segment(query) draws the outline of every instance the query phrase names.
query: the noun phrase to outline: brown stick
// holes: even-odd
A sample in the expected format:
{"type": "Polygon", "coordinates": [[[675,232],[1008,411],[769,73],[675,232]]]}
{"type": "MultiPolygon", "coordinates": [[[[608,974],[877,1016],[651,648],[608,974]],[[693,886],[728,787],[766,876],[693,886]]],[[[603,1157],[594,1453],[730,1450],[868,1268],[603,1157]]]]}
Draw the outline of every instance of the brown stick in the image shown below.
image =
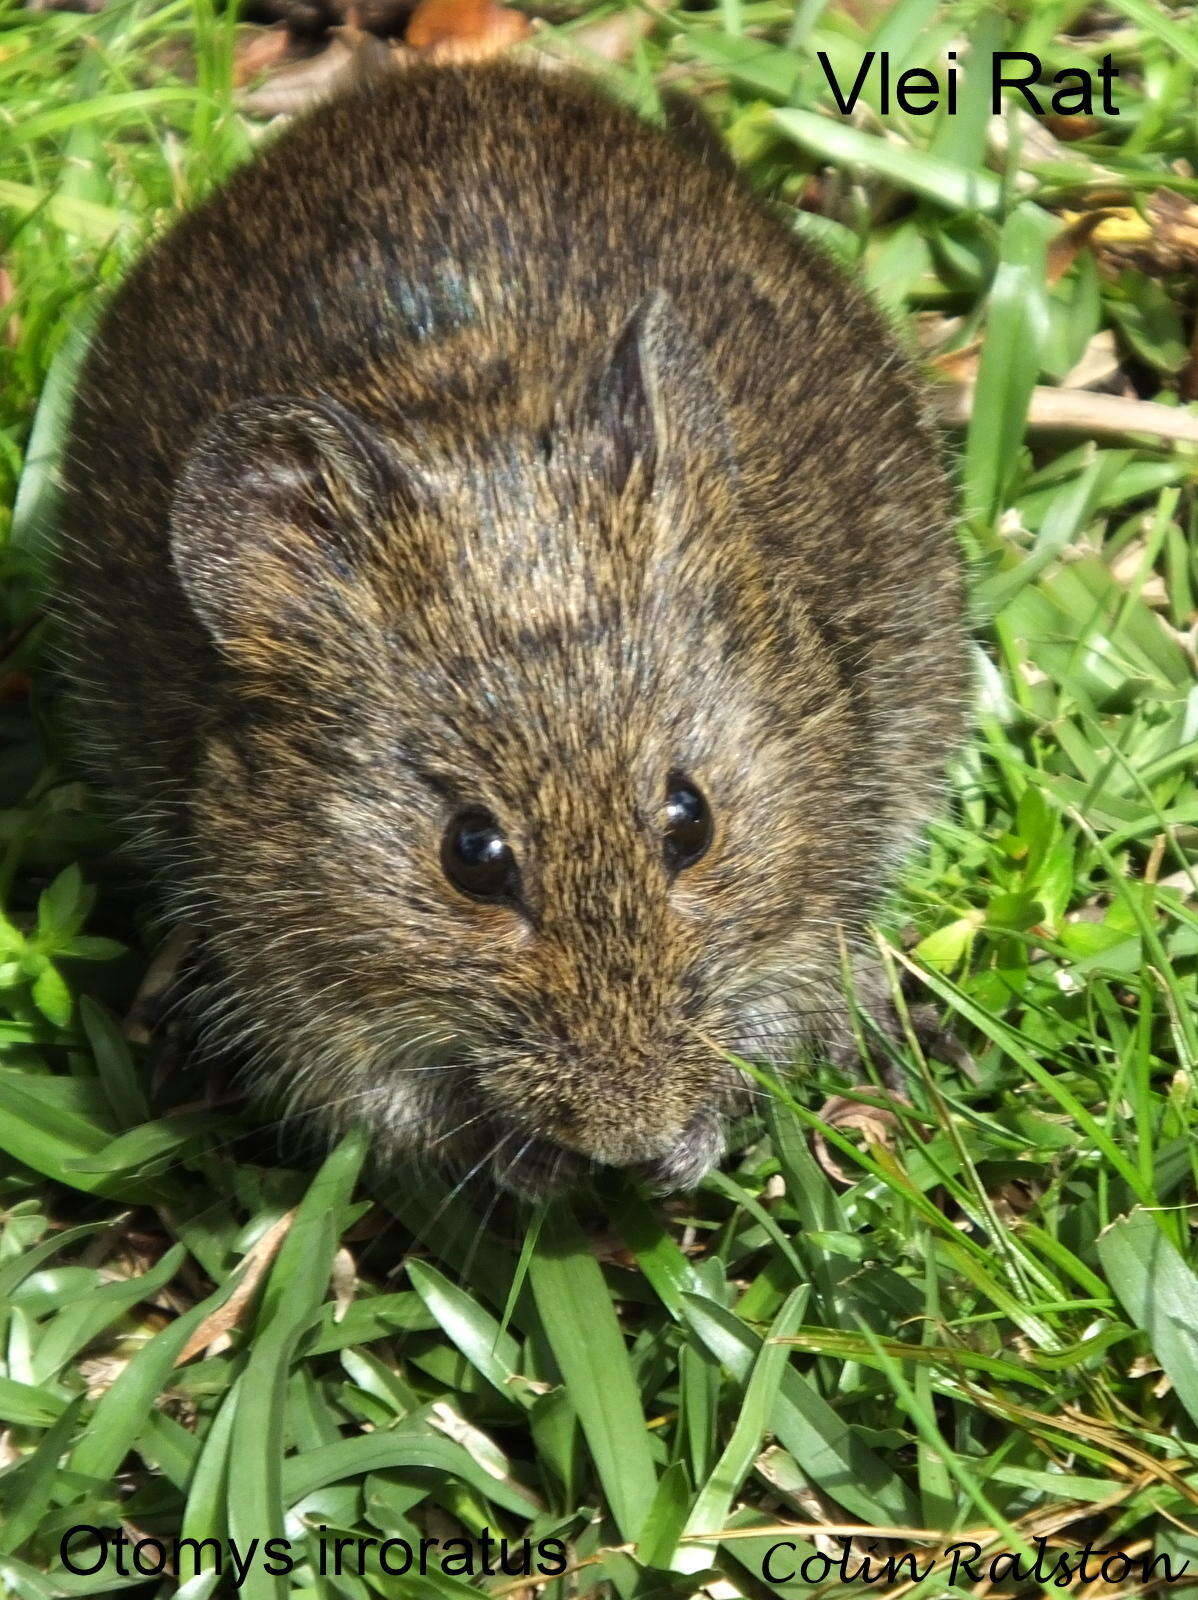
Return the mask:
{"type": "MultiPolygon", "coordinates": [[[[1134,434],[1198,444],[1198,415],[1180,408],[1086,390],[1045,387],[1034,388],[1027,415],[1028,430],[1064,431],[1107,437],[1134,434]]],[[[947,426],[960,427],[967,425],[973,412],[974,384],[937,387],[932,400],[940,420],[947,426]]]]}

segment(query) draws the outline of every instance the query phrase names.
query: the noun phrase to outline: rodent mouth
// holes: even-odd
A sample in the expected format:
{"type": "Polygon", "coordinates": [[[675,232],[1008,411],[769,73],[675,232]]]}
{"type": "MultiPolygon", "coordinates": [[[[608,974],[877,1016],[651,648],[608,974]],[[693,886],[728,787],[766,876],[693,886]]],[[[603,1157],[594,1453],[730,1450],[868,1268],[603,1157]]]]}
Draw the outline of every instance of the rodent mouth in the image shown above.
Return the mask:
{"type": "MultiPolygon", "coordinates": [[[[584,1187],[599,1173],[613,1168],[551,1139],[538,1136],[528,1139],[513,1158],[498,1149],[489,1161],[490,1175],[496,1186],[523,1199],[538,1201],[584,1187]]],[[[700,1113],[691,1121],[676,1142],[652,1160],[630,1163],[619,1168],[642,1180],[653,1192],[665,1193],[692,1188],[716,1165],[724,1151],[724,1134],[718,1117],[710,1113],[700,1113]]],[[[500,1140],[501,1147],[511,1142],[500,1140]]]]}

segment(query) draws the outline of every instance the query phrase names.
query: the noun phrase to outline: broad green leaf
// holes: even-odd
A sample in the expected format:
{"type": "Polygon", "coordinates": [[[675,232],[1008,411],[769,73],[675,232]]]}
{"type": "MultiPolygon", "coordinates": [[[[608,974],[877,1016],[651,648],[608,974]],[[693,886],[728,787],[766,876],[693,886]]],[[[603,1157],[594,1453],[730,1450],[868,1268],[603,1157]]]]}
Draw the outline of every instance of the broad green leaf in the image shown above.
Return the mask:
{"type": "MultiPolygon", "coordinates": [[[[328,1284],[343,1208],[347,1207],[365,1155],[365,1136],[360,1130],[347,1135],[325,1161],[308,1190],[274,1264],[265,1291],[232,1422],[228,1476],[228,1527],[243,1548],[255,1538],[285,1537],[285,1504],[283,1485],[283,1449],[289,1369],[300,1338],[315,1321],[328,1284]]],[[[288,1586],[284,1578],[257,1566],[248,1573],[242,1590],[247,1600],[284,1600],[288,1586]]]]}
{"type": "Polygon", "coordinates": [[[1003,194],[1000,182],[992,173],[964,168],[913,146],[895,144],[842,121],[807,110],[787,108],[772,113],[774,124],[788,137],[823,160],[872,173],[905,190],[914,192],[942,207],[957,212],[992,212],[998,209],[1003,194]]]}
{"type": "Polygon", "coordinates": [[[430,1264],[412,1260],[408,1264],[408,1276],[429,1311],[448,1337],[471,1363],[506,1399],[523,1406],[531,1405],[534,1396],[519,1371],[519,1354],[515,1339],[500,1333],[498,1321],[430,1264]]]}
{"type": "Polygon", "coordinates": [[[508,1477],[500,1479],[485,1470],[469,1451],[453,1441],[430,1434],[410,1432],[399,1428],[351,1437],[286,1460],[282,1468],[281,1490],[285,1506],[291,1507],[328,1484],[391,1468],[424,1469],[441,1477],[461,1480],[503,1509],[530,1519],[542,1509],[534,1497],[508,1477]]]}
{"type": "Polygon", "coordinates": [[[1152,1350],[1193,1422],[1198,1425],[1198,1279],[1169,1240],[1152,1213],[1139,1207],[1114,1222],[1097,1240],[1098,1255],[1113,1287],[1128,1316],[1146,1335],[1152,1350]]]}
{"type": "Polygon", "coordinates": [[[50,1504],[61,1457],[69,1447],[84,1401],[84,1396],[77,1396],[46,1432],[34,1451],[0,1482],[0,1502],[6,1514],[0,1520],[0,1552],[12,1554],[37,1532],[41,1520],[50,1504]]]}
{"type": "Polygon", "coordinates": [[[565,1380],[614,1519],[624,1539],[636,1539],[656,1493],[657,1481],[642,1409],[624,1339],[599,1268],[575,1222],[563,1205],[554,1205],[548,1211],[528,1270],[537,1308],[548,1341],[565,1380]]]}
{"type": "Polygon", "coordinates": [[[800,1323],[809,1292],[805,1286],[791,1292],[757,1353],[732,1435],[708,1479],[695,1498],[683,1531],[683,1539],[670,1562],[674,1570],[691,1574],[713,1565],[718,1540],[701,1539],[697,1536],[717,1533],[731,1512],[735,1496],[748,1475],[768,1431],[773,1431],[780,1386],[791,1354],[783,1342],[800,1323]]]}
{"type": "Polygon", "coordinates": [[[123,1128],[134,1127],[150,1121],[150,1110],[145,1091],[132,1058],[128,1045],[110,1016],[90,997],[84,996],[80,1003],[80,1019],[91,1046],[100,1078],[119,1125],[123,1128]]]}
{"type": "MultiPolygon", "coordinates": [[[[789,1368],[782,1378],[770,1429],[821,1489],[863,1521],[913,1523],[916,1512],[914,1499],[898,1475],[856,1435],[852,1426],[843,1420],[796,1369],[789,1368]]],[[[709,1301],[687,1294],[684,1304],[685,1314],[698,1339],[741,1381],[747,1381],[761,1346],[761,1338],[729,1312],[709,1301]]]]}
{"type": "Polygon", "coordinates": [[[55,1377],[69,1360],[139,1303],[151,1299],[172,1280],[187,1255],[182,1245],[175,1245],[143,1276],[105,1283],[83,1301],[72,1305],[57,1313],[40,1339],[34,1355],[33,1369],[39,1383],[55,1377]]]}

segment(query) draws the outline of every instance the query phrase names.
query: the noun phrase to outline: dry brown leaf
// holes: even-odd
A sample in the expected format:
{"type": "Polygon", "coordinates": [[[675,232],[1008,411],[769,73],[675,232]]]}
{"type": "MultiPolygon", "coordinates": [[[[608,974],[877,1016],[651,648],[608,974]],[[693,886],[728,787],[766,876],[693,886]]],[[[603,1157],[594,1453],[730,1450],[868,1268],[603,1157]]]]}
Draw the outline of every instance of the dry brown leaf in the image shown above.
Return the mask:
{"type": "Polygon", "coordinates": [[[522,1495],[539,1503],[541,1498],[508,1474],[505,1461],[489,1435],[474,1425],[454,1406],[447,1400],[437,1400],[428,1408],[428,1422],[467,1451],[481,1469],[497,1481],[514,1488],[518,1488],[522,1495]]]}
{"type": "MultiPolygon", "coordinates": [[[[771,1497],[772,1507],[762,1504],[760,1509],[768,1514],[772,1508],[789,1507],[813,1524],[834,1521],[838,1510],[836,1504],[809,1483],[796,1479],[793,1462],[777,1445],[771,1445],[758,1456],[754,1464],[757,1475],[775,1491],[775,1496],[771,1497]]],[[[832,1536],[817,1532],[810,1540],[821,1553],[833,1558],[839,1554],[841,1546],[832,1536]]]]}
{"type": "Polygon", "coordinates": [[[1049,287],[1058,283],[1106,221],[1118,214],[1108,209],[1096,208],[1079,214],[1069,213],[1064,214],[1065,225],[1049,244],[1047,253],[1046,278],[1049,287]]]}
{"type": "Polygon", "coordinates": [[[1158,188],[1145,201],[1143,216],[1135,207],[1125,206],[1108,215],[1107,220],[1094,231],[1094,242],[1111,266],[1131,265],[1151,275],[1159,276],[1193,272],[1198,266],[1198,204],[1171,190],[1158,188]]]}
{"type": "Polygon", "coordinates": [[[1143,881],[1149,884],[1157,883],[1160,869],[1168,843],[1168,836],[1164,833],[1158,833],[1153,839],[1142,875],[1143,881]]]}
{"type": "Polygon", "coordinates": [[[1112,381],[1118,378],[1121,370],[1118,350],[1113,329],[1106,328],[1093,335],[1076,365],[1062,378],[1061,387],[1068,389],[1094,389],[1114,387],[1112,381]]]}
{"type": "Polygon", "coordinates": [[[334,1258],[331,1276],[331,1284],[335,1306],[333,1319],[336,1324],[341,1322],[354,1298],[357,1280],[356,1271],[356,1263],[351,1252],[343,1245],[338,1250],[334,1258]]]}
{"type": "Polygon", "coordinates": [[[1109,570],[1116,581],[1127,589],[1139,582],[1138,596],[1145,604],[1156,609],[1165,609],[1169,603],[1169,596],[1163,579],[1157,572],[1151,572],[1141,581],[1145,558],[1147,554],[1147,543],[1145,538],[1141,537],[1129,541],[1110,564],[1109,570]]]}
{"type": "MultiPolygon", "coordinates": [[[[855,1128],[864,1135],[866,1145],[877,1145],[889,1150],[893,1147],[894,1133],[900,1124],[897,1115],[887,1108],[834,1095],[828,1098],[818,1113],[822,1120],[837,1129],[855,1128]]],[[[854,1181],[853,1177],[845,1173],[832,1156],[822,1134],[818,1131],[813,1135],[817,1159],[823,1170],[836,1181],[846,1186],[854,1181]]]]}
{"type": "Polygon", "coordinates": [[[587,1245],[590,1252],[601,1264],[626,1269],[635,1269],[636,1260],[626,1244],[617,1234],[607,1229],[589,1233],[587,1237],[587,1245]]]}
{"type": "Polygon", "coordinates": [[[239,102],[243,110],[252,115],[268,117],[294,114],[309,108],[326,98],[358,75],[390,70],[394,64],[393,50],[381,40],[346,26],[332,31],[327,45],[315,56],[283,67],[272,74],[259,86],[240,95],[239,102]]]}
{"type": "Polygon", "coordinates": [[[406,45],[438,60],[453,61],[479,60],[497,54],[528,37],[531,31],[529,19],[520,12],[490,0],[420,0],[409,22],[405,35],[406,45]]]}
{"type": "Polygon", "coordinates": [[[1159,880],[1160,887],[1179,891],[1185,899],[1192,900],[1198,893],[1198,868],[1184,868],[1164,875],[1159,880]]]}
{"type": "Polygon", "coordinates": [[[1055,138],[1068,143],[1091,137],[1103,130],[1103,122],[1098,118],[1081,114],[1066,114],[1046,113],[1041,120],[1045,127],[1055,138]]]}
{"type": "Polygon", "coordinates": [[[267,74],[292,58],[295,52],[295,39],[287,23],[281,23],[269,28],[252,28],[238,41],[234,53],[232,72],[234,85],[240,88],[267,74]]]}
{"type": "Polygon", "coordinates": [[[976,378],[982,349],[982,340],[976,339],[958,349],[943,352],[931,358],[929,365],[946,379],[956,383],[970,382],[976,378]]]}
{"type": "Polygon", "coordinates": [[[964,324],[964,319],[956,316],[947,316],[933,310],[915,313],[911,322],[920,351],[930,359],[936,354],[943,351],[960,332],[964,324]]]}
{"type": "Polygon", "coordinates": [[[608,62],[618,63],[630,59],[637,45],[652,32],[656,22],[649,11],[630,7],[584,26],[571,35],[571,43],[592,56],[608,62]]]}
{"type": "Polygon", "coordinates": [[[1031,1186],[1019,1180],[1012,1180],[1000,1186],[992,1197],[995,1212],[1008,1227],[1013,1227],[1035,1207],[1038,1196],[1031,1186]]]}
{"type": "Polygon", "coordinates": [[[581,57],[616,63],[630,59],[638,45],[650,35],[658,25],[658,14],[669,0],[648,0],[644,5],[629,6],[573,30],[566,41],[548,32],[542,34],[539,48],[556,60],[575,62],[581,57]]]}
{"type": "Polygon", "coordinates": [[[1072,150],[1069,145],[1058,140],[1044,124],[1044,120],[1009,102],[1004,111],[990,117],[987,129],[987,146],[992,165],[1004,170],[1010,158],[1013,135],[1017,137],[1019,169],[1015,177],[1015,188],[1023,193],[1038,189],[1039,183],[1029,168],[1038,163],[1058,163],[1077,172],[1079,183],[1092,184],[1096,182],[1119,183],[1117,174],[1094,163],[1083,153],[1072,150]]]}
{"type": "Polygon", "coordinates": [[[11,347],[16,347],[20,338],[21,326],[18,317],[10,309],[15,298],[15,282],[9,270],[0,264],[0,341],[11,347]]]}
{"type": "Polygon", "coordinates": [[[238,1325],[261,1279],[275,1257],[295,1219],[296,1212],[293,1208],[268,1229],[251,1248],[236,1269],[241,1275],[236,1287],[226,1301],[204,1319],[188,1340],[174,1363],[176,1367],[184,1364],[194,1356],[204,1351],[238,1325]]]}
{"type": "Polygon", "coordinates": [[[1158,624],[1170,638],[1174,640],[1186,654],[1194,670],[1198,673],[1198,621],[1192,623],[1187,627],[1181,628],[1175,627],[1167,616],[1161,614],[1158,618],[1158,624]]]}
{"type": "Polygon", "coordinates": [[[99,13],[104,8],[105,0],[29,0],[29,9],[33,11],[48,11],[74,13],[92,15],[99,13]]]}
{"type": "MultiPolygon", "coordinates": [[[[930,374],[959,390],[971,389],[977,378],[984,340],[975,339],[957,348],[945,349],[944,345],[958,334],[961,319],[948,319],[932,315],[917,318],[917,337],[930,374]]],[[[1108,329],[1094,336],[1076,368],[1067,376],[1067,386],[1075,388],[1098,387],[1120,371],[1113,335],[1108,329]]],[[[937,399],[943,421],[953,422],[953,408],[942,399],[937,399]]]]}

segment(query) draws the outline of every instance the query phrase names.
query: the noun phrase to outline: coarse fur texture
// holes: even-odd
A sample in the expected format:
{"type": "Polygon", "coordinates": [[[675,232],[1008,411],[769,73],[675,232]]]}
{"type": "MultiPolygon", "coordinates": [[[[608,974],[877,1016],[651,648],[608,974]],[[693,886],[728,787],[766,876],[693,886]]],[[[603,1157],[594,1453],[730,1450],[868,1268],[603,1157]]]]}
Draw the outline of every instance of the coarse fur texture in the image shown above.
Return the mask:
{"type": "Polygon", "coordinates": [[[693,1182],[721,1153],[723,1124],[747,1090],[714,1045],[779,1062],[845,1034],[842,945],[860,954],[868,914],[942,796],[945,762],[961,737],[966,690],[961,570],[951,531],[951,501],[919,383],[877,314],[833,266],[801,245],[729,175],[568,76],[494,62],[414,70],[355,90],[301,118],[146,254],[111,302],[85,366],[73,420],[60,583],[73,700],[93,757],[183,916],[198,924],[217,977],[207,1024],[251,1058],[258,1081],[296,1106],[369,1121],[380,1152],[435,1149],[523,1190],[568,1179],[587,1162],[642,1166],[664,1185],[693,1182]],[[511,841],[521,880],[518,904],[470,900],[448,881],[438,858],[446,825],[463,807],[490,811],[511,841]],[[672,875],[662,852],[663,806],[671,774],[685,774],[709,800],[716,834],[700,861],[672,875]]]}

